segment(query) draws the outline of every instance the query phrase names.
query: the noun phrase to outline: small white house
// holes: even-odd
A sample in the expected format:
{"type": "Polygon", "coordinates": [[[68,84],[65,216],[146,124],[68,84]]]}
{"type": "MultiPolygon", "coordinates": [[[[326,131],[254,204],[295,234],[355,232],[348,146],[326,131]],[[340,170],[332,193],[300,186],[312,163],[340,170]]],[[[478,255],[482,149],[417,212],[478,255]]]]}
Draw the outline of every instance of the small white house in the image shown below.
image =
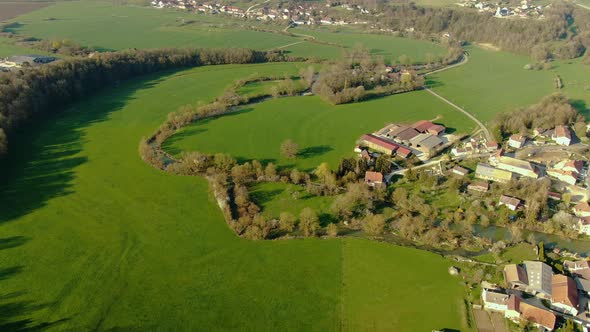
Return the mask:
{"type": "Polygon", "coordinates": [[[508,144],[510,147],[518,149],[523,147],[525,145],[526,141],[526,136],[515,134],[509,138],[508,144]]]}
{"type": "Polygon", "coordinates": [[[565,146],[569,146],[570,145],[572,140],[572,136],[570,131],[568,127],[564,126],[556,126],[552,138],[557,144],[565,146]]]}

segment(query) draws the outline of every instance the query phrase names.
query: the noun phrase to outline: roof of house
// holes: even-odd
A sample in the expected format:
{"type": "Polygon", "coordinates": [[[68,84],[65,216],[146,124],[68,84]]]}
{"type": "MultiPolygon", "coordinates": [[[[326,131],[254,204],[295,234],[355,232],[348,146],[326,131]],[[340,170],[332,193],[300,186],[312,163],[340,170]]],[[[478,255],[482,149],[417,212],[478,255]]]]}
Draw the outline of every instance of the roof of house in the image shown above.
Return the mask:
{"type": "Polygon", "coordinates": [[[578,296],[577,289],[575,281],[571,278],[567,276],[561,274],[553,275],[552,282],[552,298],[554,302],[565,304],[571,307],[578,308],[578,296]]]}
{"type": "Polygon", "coordinates": [[[508,299],[507,304],[508,310],[511,310],[520,312],[520,305],[521,299],[519,296],[515,295],[510,295],[508,299]]]}
{"type": "Polygon", "coordinates": [[[555,131],[554,136],[557,138],[566,138],[571,139],[571,133],[568,127],[561,125],[555,127],[555,131]]]}
{"type": "Polygon", "coordinates": [[[500,199],[499,200],[500,203],[503,204],[515,206],[517,206],[521,204],[521,200],[517,198],[505,195],[501,195],[500,199]]]}
{"type": "Polygon", "coordinates": [[[506,280],[506,282],[510,283],[511,282],[518,282],[526,284],[528,284],[528,280],[527,275],[525,271],[522,267],[522,266],[514,264],[509,264],[504,267],[504,273],[506,280]]]}
{"type": "Polygon", "coordinates": [[[481,176],[486,177],[501,179],[508,181],[512,179],[514,177],[513,176],[512,172],[495,168],[487,164],[481,163],[480,162],[477,166],[476,170],[476,174],[481,176]]]}
{"type": "Polygon", "coordinates": [[[486,143],[486,147],[489,148],[496,148],[498,147],[498,143],[495,141],[490,141],[486,143]]]}
{"type": "Polygon", "coordinates": [[[505,156],[501,156],[498,161],[499,164],[502,164],[528,171],[530,171],[535,172],[536,168],[529,162],[527,161],[514,158],[505,156]]]}
{"type": "Polygon", "coordinates": [[[547,192],[548,198],[549,198],[557,200],[561,200],[562,199],[562,195],[561,194],[556,192],[549,191],[547,192]]]}
{"type": "Polygon", "coordinates": [[[370,182],[375,183],[384,181],[383,180],[383,174],[379,172],[377,172],[367,171],[365,174],[365,182],[370,182]]]}
{"type": "Polygon", "coordinates": [[[510,140],[515,141],[522,143],[524,143],[526,140],[526,136],[521,135],[517,134],[514,134],[510,136],[510,140]]]}
{"type": "Polygon", "coordinates": [[[428,131],[432,131],[437,133],[438,134],[445,131],[446,128],[444,126],[436,124],[435,124],[431,126],[426,130],[428,131]]]}
{"type": "Polygon", "coordinates": [[[417,144],[417,145],[430,149],[434,148],[442,144],[443,142],[438,136],[430,135],[431,134],[426,134],[427,136],[418,143],[417,144]]]}
{"type": "Polygon", "coordinates": [[[578,173],[582,171],[583,167],[583,161],[579,160],[563,160],[553,166],[553,169],[560,169],[574,170],[578,173]]]}
{"type": "Polygon", "coordinates": [[[417,131],[422,132],[428,131],[427,130],[431,127],[435,125],[431,122],[426,120],[422,120],[413,124],[412,127],[416,129],[417,131]]]}
{"type": "Polygon", "coordinates": [[[397,149],[396,153],[399,155],[407,157],[407,156],[411,155],[412,151],[409,149],[401,146],[397,149]]]}
{"type": "Polygon", "coordinates": [[[553,330],[556,322],[556,316],[550,311],[540,308],[536,307],[524,302],[520,302],[520,310],[522,313],[522,317],[532,322],[536,323],[553,330]]]}
{"type": "Polygon", "coordinates": [[[524,261],[524,264],[528,280],[528,285],[533,289],[540,292],[543,292],[550,295],[552,287],[552,280],[553,272],[550,266],[542,262],[538,261],[524,261]]]}
{"type": "Polygon", "coordinates": [[[391,132],[389,131],[395,130],[393,129],[400,127],[396,124],[389,124],[375,133],[378,135],[385,135],[389,133],[391,132]]]}
{"type": "Polygon", "coordinates": [[[580,290],[587,292],[590,292],[590,280],[582,278],[583,277],[576,276],[574,278],[576,285],[577,289],[580,290]]]}
{"type": "Polygon", "coordinates": [[[586,212],[590,212],[590,206],[588,202],[582,202],[573,207],[577,211],[586,212]]]}
{"type": "Polygon", "coordinates": [[[391,142],[375,136],[371,134],[366,134],[361,137],[362,140],[375,144],[392,151],[395,151],[399,146],[398,144],[391,142]]]}
{"type": "Polygon", "coordinates": [[[395,134],[391,133],[392,136],[399,139],[403,141],[407,141],[412,139],[420,134],[420,133],[413,128],[406,127],[405,129],[395,134]]]}
{"type": "Polygon", "coordinates": [[[482,181],[475,181],[468,185],[468,189],[478,188],[485,189],[486,192],[489,188],[489,183],[482,181]]]}
{"type": "Polygon", "coordinates": [[[463,175],[467,175],[469,172],[469,170],[458,165],[451,170],[454,172],[455,172],[459,173],[463,175]]]}
{"type": "Polygon", "coordinates": [[[583,269],[590,269],[590,261],[585,261],[587,260],[581,261],[570,261],[566,260],[563,264],[564,268],[568,271],[572,272],[576,270],[583,269]]]}
{"type": "Polygon", "coordinates": [[[483,298],[486,303],[491,303],[507,305],[509,296],[506,294],[497,292],[490,290],[484,290],[483,294],[483,298]]]}

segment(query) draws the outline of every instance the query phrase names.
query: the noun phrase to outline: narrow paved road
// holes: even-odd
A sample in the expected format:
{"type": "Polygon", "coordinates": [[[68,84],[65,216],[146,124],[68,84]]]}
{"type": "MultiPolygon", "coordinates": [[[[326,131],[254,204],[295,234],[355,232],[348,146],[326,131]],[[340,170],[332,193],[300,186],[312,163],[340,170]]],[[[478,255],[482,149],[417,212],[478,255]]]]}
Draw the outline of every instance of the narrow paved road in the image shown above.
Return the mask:
{"type": "Polygon", "coordinates": [[[492,140],[492,136],[490,132],[486,126],[474,116],[470,113],[463,109],[444,97],[438,94],[429,88],[425,86],[425,90],[446,103],[464,114],[475,122],[481,129],[485,136],[486,140],[490,141],[492,140]]]}

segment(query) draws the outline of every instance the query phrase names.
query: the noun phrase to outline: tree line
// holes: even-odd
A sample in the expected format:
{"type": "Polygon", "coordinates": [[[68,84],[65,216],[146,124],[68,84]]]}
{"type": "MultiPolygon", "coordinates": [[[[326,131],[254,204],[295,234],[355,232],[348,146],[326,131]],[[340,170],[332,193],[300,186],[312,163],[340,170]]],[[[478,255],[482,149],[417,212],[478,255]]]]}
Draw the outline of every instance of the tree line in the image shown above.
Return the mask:
{"type": "MultiPolygon", "coordinates": [[[[502,49],[523,54],[539,56],[571,59],[583,55],[585,50],[590,46],[590,13],[565,1],[558,0],[553,2],[551,6],[544,9],[544,19],[498,19],[491,13],[480,13],[476,11],[455,8],[433,7],[421,7],[413,3],[391,3],[383,1],[378,5],[380,14],[373,19],[384,28],[388,28],[402,35],[412,36],[417,38],[441,40],[443,34],[449,33],[452,40],[492,44],[502,49]]],[[[354,0],[356,4],[375,6],[375,0],[354,0]]]]}
{"type": "Polygon", "coordinates": [[[61,111],[66,105],[89,96],[101,89],[128,79],[151,73],[167,70],[187,68],[204,65],[237,64],[294,60],[278,52],[263,52],[246,49],[156,49],[152,50],[130,50],[98,54],[92,57],[64,59],[47,65],[17,70],[0,74],[0,155],[8,151],[8,136],[28,121],[35,121],[38,117],[61,111]]]}

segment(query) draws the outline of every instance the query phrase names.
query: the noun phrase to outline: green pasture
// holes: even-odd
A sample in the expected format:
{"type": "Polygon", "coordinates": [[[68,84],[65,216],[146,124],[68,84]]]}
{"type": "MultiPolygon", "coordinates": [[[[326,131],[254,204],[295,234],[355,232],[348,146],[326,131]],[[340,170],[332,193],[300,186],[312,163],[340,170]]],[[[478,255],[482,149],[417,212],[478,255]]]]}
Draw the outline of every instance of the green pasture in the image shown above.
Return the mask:
{"type": "MultiPolygon", "coordinates": [[[[151,168],[139,158],[137,149],[140,138],[149,135],[165,120],[167,113],[186,103],[210,101],[236,79],[246,77],[253,72],[293,70],[294,64],[209,67],[148,77],[109,89],[70,107],[63,113],[40,124],[22,129],[20,137],[12,140],[10,159],[1,163],[0,207],[0,331],[45,330],[114,330],[137,331],[156,330],[191,331],[199,330],[302,331],[378,330],[421,331],[445,328],[464,331],[464,308],[461,304],[464,293],[459,280],[446,274],[449,261],[430,253],[357,239],[333,240],[248,241],[235,236],[226,224],[218,207],[209,195],[206,180],[194,177],[173,176],[151,168]]],[[[256,126],[248,120],[232,138],[239,141],[256,126]]]]}
{"type": "Polygon", "coordinates": [[[197,122],[183,129],[164,144],[164,148],[171,153],[178,155],[184,151],[219,152],[228,153],[243,161],[255,159],[265,162],[273,162],[282,166],[294,165],[300,169],[311,169],[324,162],[335,168],[341,158],[351,156],[356,142],[362,134],[373,132],[392,122],[405,122],[410,123],[423,119],[435,119],[457,133],[469,133],[475,128],[475,124],[461,113],[424,91],[418,91],[363,102],[334,106],[325,102],[316,96],[280,98],[244,107],[241,111],[214,119],[197,122]],[[286,160],[280,156],[280,144],[287,139],[293,139],[300,147],[299,156],[294,160],[286,160]]]}
{"type": "Polygon", "coordinates": [[[46,54],[40,51],[21,46],[16,43],[14,39],[9,38],[5,37],[0,37],[0,57],[6,57],[15,55],[30,54],[46,54]]]}
{"type": "Polygon", "coordinates": [[[300,186],[290,184],[278,183],[262,183],[254,185],[250,190],[250,198],[261,207],[264,215],[268,218],[279,218],[281,212],[288,212],[298,216],[303,209],[307,207],[313,208],[319,216],[325,215],[330,213],[330,207],[333,201],[333,197],[323,196],[314,196],[307,194],[305,190],[300,186]]]}
{"type": "Polygon", "coordinates": [[[582,58],[566,61],[556,61],[554,64],[555,67],[552,72],[559,75],[562,79],[563,87],[560,91],[564,93],[571,99],[578,110],[588,118],[590,118],[590,66],[582,64],[582,58]]]}
{"type": "Polygon", "coordinates": [[[489,122],[495,114],[536,103],[543,97],[555,91],[554,86],[554,74],[550,71],[536,71],[522,69],[527,64],[533,61],[527,57],[505,52],[486,50],[476,47],[468,47],[469,62],[461,66],[428,77],[431,85],[436,92],[452,101],[485,122],[489,122]]]}
{"type": "MultiPolygon", "coordinates": [[[[320,42],[327,42],[331,44],[325,46],[341,46],[345,49],[350,49],[359,46],[366,48],[376,55],[383,56],[387,62],[396,62],[399,56],[406,55],[414,62],[421,62],[425,60],[427,54],[440,55],[446,54],[446,49],[439,45],[426,41],[406,38],[396,37],[384,34],[375,34],[361,33],[353,28],[334,27],[330,28],[320,28],[314,29],[298,28],[290,30],[291,32],[303,35],[313,36],[320,42]]],[[[327,53],[327,49],[322,51],[327,53]]]]}

